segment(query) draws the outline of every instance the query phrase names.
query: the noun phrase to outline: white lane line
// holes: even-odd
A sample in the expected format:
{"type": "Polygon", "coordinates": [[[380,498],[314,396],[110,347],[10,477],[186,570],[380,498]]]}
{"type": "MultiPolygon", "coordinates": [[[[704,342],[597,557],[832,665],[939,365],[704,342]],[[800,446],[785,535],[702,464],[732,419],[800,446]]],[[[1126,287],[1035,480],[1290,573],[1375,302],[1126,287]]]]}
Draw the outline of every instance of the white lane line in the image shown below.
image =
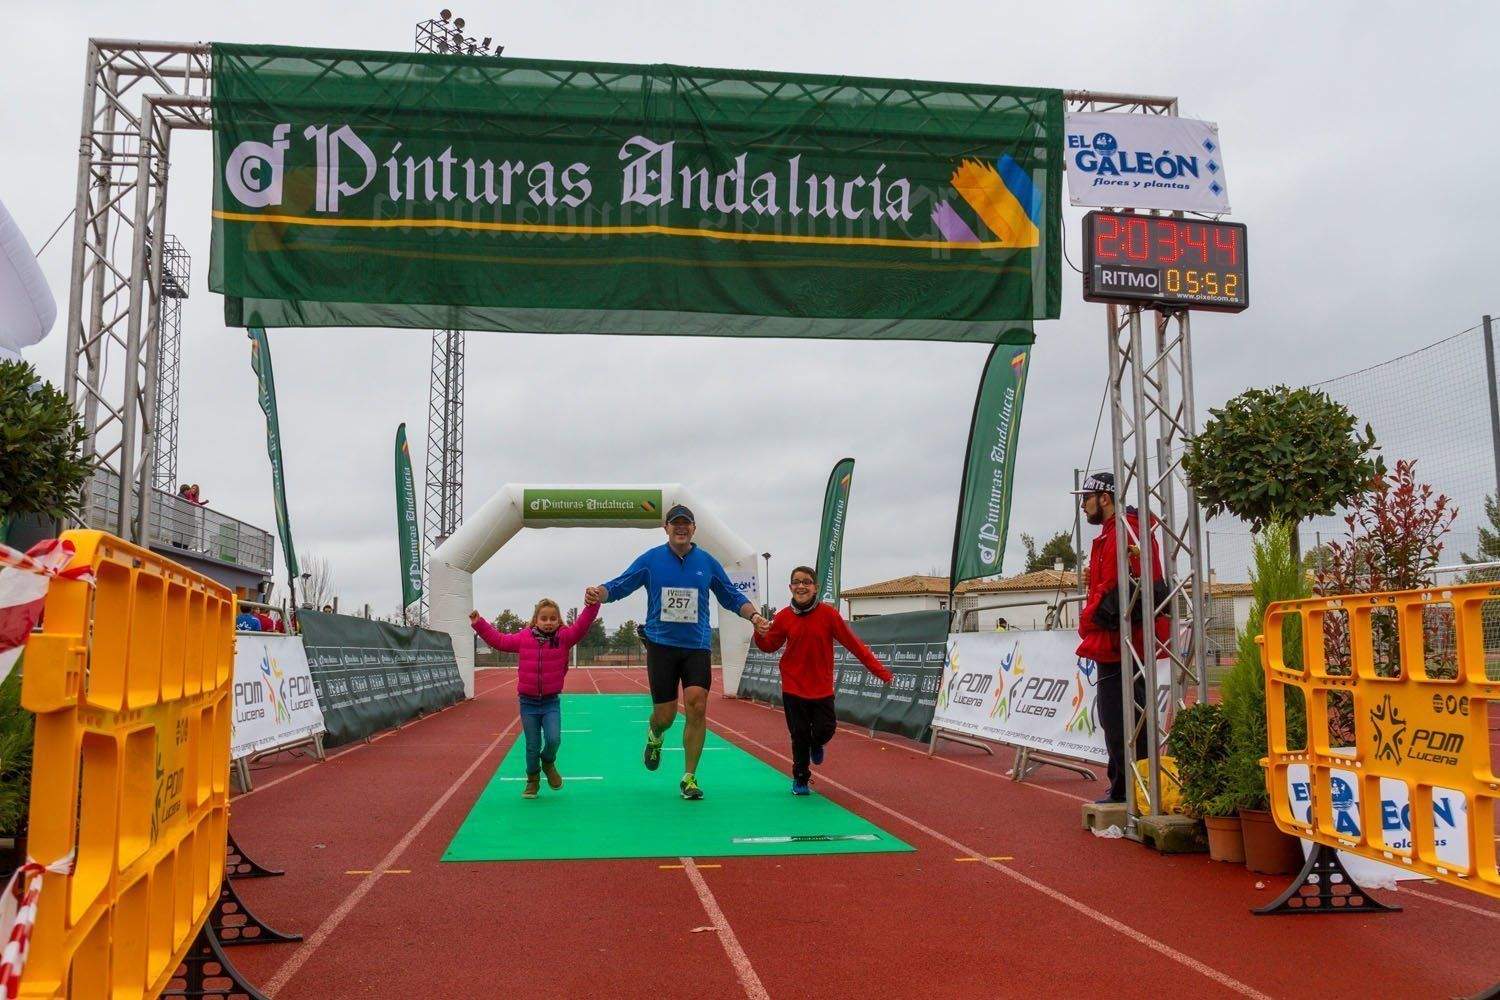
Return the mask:
{"type": "MultiPolygon", "coordinates": [[[[1031,878],[948,836],[825,775],[820,775],[819,782],[840,789],[851,796],[968,856],[974,857],[978,862],[1048,897],[1243,996],[1264,1000],[1272,1000],[1269,996],[1156,939],[1121,922],[1086,904],[1031,878]]],[[[773,756],[790,763],[790,759],[743,732],[718,722],[718,728],[728,731],[773,756]]]]}
{"type": "Polygon", "coordinates": [[[770,1000],[769,995],[756,974],[747,955],[738,940],[693,859],[689,857],[681,857],[681,861],[685,873],[695,889],[705,911],[717,932],[722,945],[748,998],[752,1000],[770,1000]]]}
{"type": "Polygon", "coordinates": [[[326,941],[348,915],[371,890],[382,873],[389,869],[483,762],[499,745],[520,720],[516,717],[475,759],[375,867],[370,874],[366,875],[344,900],[292,954],[263,988],[264,992],[271,996],[279,994],[287,983],[326,941]]]}
{"type": "Polygon", "coordinates": [[[1403,888],[1398,886],[1398,892],[1414,896],[1434,902],[1463,910],[1493,919],[1500,919],[1500,913],[1469,904],[1449,899],[1412,889],[1403,888]]]}

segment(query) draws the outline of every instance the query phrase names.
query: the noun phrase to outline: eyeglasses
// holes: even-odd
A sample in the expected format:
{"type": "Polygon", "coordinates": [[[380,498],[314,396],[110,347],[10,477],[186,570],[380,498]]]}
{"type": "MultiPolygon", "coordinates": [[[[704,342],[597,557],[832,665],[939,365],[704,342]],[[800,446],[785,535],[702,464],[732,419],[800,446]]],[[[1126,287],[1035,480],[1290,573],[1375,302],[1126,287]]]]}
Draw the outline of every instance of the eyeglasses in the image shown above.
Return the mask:
{"type": "Polygon", "coordinates": [[[792,588],[815,587],[817,583],[813,580],[804,578],[790,580],[790,585],[792,588]]]}

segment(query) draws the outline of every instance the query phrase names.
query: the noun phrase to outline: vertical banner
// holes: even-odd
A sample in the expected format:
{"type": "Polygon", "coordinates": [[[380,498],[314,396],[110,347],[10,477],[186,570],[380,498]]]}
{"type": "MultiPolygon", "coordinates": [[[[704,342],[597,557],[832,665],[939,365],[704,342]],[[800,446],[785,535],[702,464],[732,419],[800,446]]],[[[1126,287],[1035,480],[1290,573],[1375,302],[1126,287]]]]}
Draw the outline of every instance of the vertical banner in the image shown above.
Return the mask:
{"type": "Polygon", "coordinates": [[[402,605],[404,609],[419,601],[422,595],[422,577],[420,533],[416,509],[414,479],[404,421],[398,427],[395,442],[395,483],[398,539],[401,569],[402,605]]]}
{"type": "Polygon", "coordinates": [[[253,327],[247,331],[251,347],[251,365],[258,378],[258,398],[266,420],[267,450],[271,465],[274,507],[287,570],[290,591],[295,597],[295,581],[300,573],[292,540],[285,496],[281,441],[271,354],[264,328],[253,327]]]}
{"type": "Polygon", "coordinates": [[[973,413],[960,495],[950,573],[950,592],[964,581],[996,574],[1001,571],[1011,506],[1016,449],[1031,347],[997,344],[992,348],[983,372],[973,413]]]}
{"type": "Polygon", "coordinates": [[[822,512],[816,569],[819,583],[819,601],[838,607],[840,588],[842,542],[855,459],[845,458],[835,464],[828,480],[822,512]]]}

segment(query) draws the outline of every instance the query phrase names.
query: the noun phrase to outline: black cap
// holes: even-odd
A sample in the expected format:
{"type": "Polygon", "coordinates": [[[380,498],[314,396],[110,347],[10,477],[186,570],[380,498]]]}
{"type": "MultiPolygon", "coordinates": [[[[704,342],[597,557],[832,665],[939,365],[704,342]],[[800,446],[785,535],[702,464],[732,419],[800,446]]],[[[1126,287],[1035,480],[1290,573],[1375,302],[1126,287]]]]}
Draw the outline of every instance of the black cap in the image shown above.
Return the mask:
{"type": "Polygon", "coordinates": [[[1084,479],[1080,488],[1071,492],[1075,495],[1083,495],[1099,493],[1107,493],[1113,497],[1115,493],[1115,478],[1112,472],[1097,472],[1091,474],[1084,479]]]}
{"type": "Polygon", "coordinates": [[[669,523],[675,519],[684,517],[691,523],[696,524],[694,515],[691,509],[684,505],[678,504],[669,509],[665,518],[665,523],[669,523]]]}

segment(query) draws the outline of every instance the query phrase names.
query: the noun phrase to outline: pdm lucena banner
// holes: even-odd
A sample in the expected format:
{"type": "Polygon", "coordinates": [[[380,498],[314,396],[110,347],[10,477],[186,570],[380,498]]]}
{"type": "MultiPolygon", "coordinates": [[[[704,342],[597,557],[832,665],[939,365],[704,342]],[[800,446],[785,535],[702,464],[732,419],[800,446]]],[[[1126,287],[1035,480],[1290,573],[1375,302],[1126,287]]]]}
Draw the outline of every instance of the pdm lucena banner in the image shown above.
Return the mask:
{"type": "Polygon", "coordinates": [[[419,327],[555,332],[993,341],[1029,335],[1030,321],[1059,315],[1063,101],[1058,90],[676,67],[215,44],[212,73],[216,175],[210,288],[224,294],[230,325],[419,327]]]}

